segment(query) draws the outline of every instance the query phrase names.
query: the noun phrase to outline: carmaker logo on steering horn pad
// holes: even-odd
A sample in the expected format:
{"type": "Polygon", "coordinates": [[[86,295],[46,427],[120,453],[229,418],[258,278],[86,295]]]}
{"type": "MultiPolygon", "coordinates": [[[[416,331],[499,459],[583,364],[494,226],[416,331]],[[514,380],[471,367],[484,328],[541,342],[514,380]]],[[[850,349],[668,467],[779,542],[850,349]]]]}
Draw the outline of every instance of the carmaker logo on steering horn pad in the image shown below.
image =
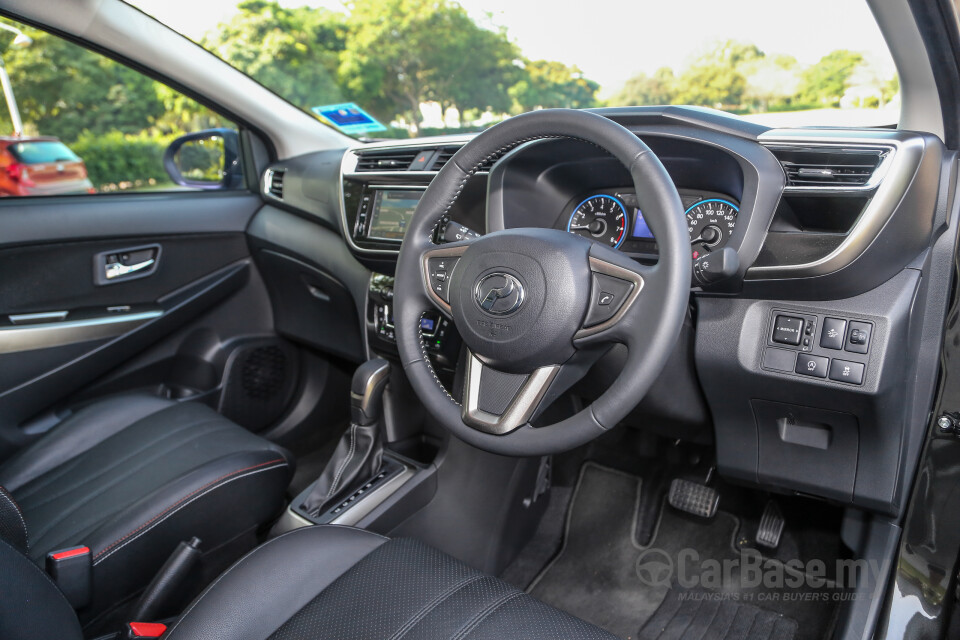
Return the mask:
{"type": "Polygon", "coordinates": [[[522,305],[525,294],[523,286],[519,280],[511,274],[500,272],[494,272],[482,277],[477,283],[475,289],[475,299],[482,310],[489,314],[496,316],[503,316],[513,313],[522,305]]]}

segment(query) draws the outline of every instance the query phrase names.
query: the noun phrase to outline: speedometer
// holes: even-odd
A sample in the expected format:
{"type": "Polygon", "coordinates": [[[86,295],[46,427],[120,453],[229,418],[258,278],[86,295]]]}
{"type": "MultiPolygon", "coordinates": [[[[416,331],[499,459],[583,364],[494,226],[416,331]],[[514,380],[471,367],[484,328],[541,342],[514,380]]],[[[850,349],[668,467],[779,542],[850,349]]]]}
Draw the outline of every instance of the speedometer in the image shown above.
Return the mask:
{"type": "Polygon", "coordinates": [[[567,231],[608,244],[612,247],[617,248],[623,243],[626,235],[626,219],[627,215],[625,205],[617,198],[609,195],[601,194],[589,197],[580,203],[575,209],[568,222],[567,231]]]}
{"type": "Polygon", "coordinates": [[[710,198],[698,202],[689,207],[686,212],[687,223],[692,245],[695,251],[699,248],[705,251],[711,251],[716,248],[724,246],[735,229],[739,207],[726,199],[710,198]]]}

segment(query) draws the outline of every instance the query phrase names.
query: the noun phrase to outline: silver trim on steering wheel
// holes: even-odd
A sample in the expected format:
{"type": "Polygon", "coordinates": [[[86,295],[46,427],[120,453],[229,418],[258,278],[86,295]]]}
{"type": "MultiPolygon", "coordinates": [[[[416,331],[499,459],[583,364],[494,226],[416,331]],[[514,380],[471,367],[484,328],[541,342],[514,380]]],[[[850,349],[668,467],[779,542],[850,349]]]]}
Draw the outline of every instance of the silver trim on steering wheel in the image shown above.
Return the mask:
{"type": "Polygon", "coordinates": [[[468,361],[464,386],[465,396],[462,408],[462,418],[465,424],[485,433],[501,435],[511,432],[530,420],[560,369],[560,365],[551,365],[537,368],[526,380],[503,414],[497,415],[479,409],[481,377],[485,365],[468,349],[468,361]]]}

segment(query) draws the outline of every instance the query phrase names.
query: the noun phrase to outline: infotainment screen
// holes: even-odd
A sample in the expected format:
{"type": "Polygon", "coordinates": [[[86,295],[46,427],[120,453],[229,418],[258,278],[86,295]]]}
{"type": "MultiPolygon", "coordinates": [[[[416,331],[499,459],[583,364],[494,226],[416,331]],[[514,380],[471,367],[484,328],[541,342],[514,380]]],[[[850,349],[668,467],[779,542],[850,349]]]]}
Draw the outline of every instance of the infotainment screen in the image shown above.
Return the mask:
{"type": "Polygon", "coordinates": [[[376,190],[367,236],[371,239],[375,239],[399,241],[403,239],[407,228],[423,192],[419,190],[376,190]]]}

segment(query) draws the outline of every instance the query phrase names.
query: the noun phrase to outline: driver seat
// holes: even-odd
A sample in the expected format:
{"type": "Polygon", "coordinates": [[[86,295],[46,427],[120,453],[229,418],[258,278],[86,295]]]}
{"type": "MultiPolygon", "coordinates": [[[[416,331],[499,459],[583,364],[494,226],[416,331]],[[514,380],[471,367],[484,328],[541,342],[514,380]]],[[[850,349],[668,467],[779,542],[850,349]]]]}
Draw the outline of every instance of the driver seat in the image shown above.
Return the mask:
{"type": "MultiPolygon", "coordinates": [[[[481,573],[431,547],[413,539],[390,539],[360,529],[328,525],[299,528],[265,543],[232,566],[201,594],[163,636],[164,640],[227,638],[234,640],[307,640],[361,638],[368,640],[413,640],[419,638],[465,640],[521,638],[535,640],[615,640],[613,635],[535,599],[509,584],[481,573]]],[[[65,599],[35,564],[0,539],[0,637],[9,640],[48,638],[81,640],[81,628],[65,599]]]]}

